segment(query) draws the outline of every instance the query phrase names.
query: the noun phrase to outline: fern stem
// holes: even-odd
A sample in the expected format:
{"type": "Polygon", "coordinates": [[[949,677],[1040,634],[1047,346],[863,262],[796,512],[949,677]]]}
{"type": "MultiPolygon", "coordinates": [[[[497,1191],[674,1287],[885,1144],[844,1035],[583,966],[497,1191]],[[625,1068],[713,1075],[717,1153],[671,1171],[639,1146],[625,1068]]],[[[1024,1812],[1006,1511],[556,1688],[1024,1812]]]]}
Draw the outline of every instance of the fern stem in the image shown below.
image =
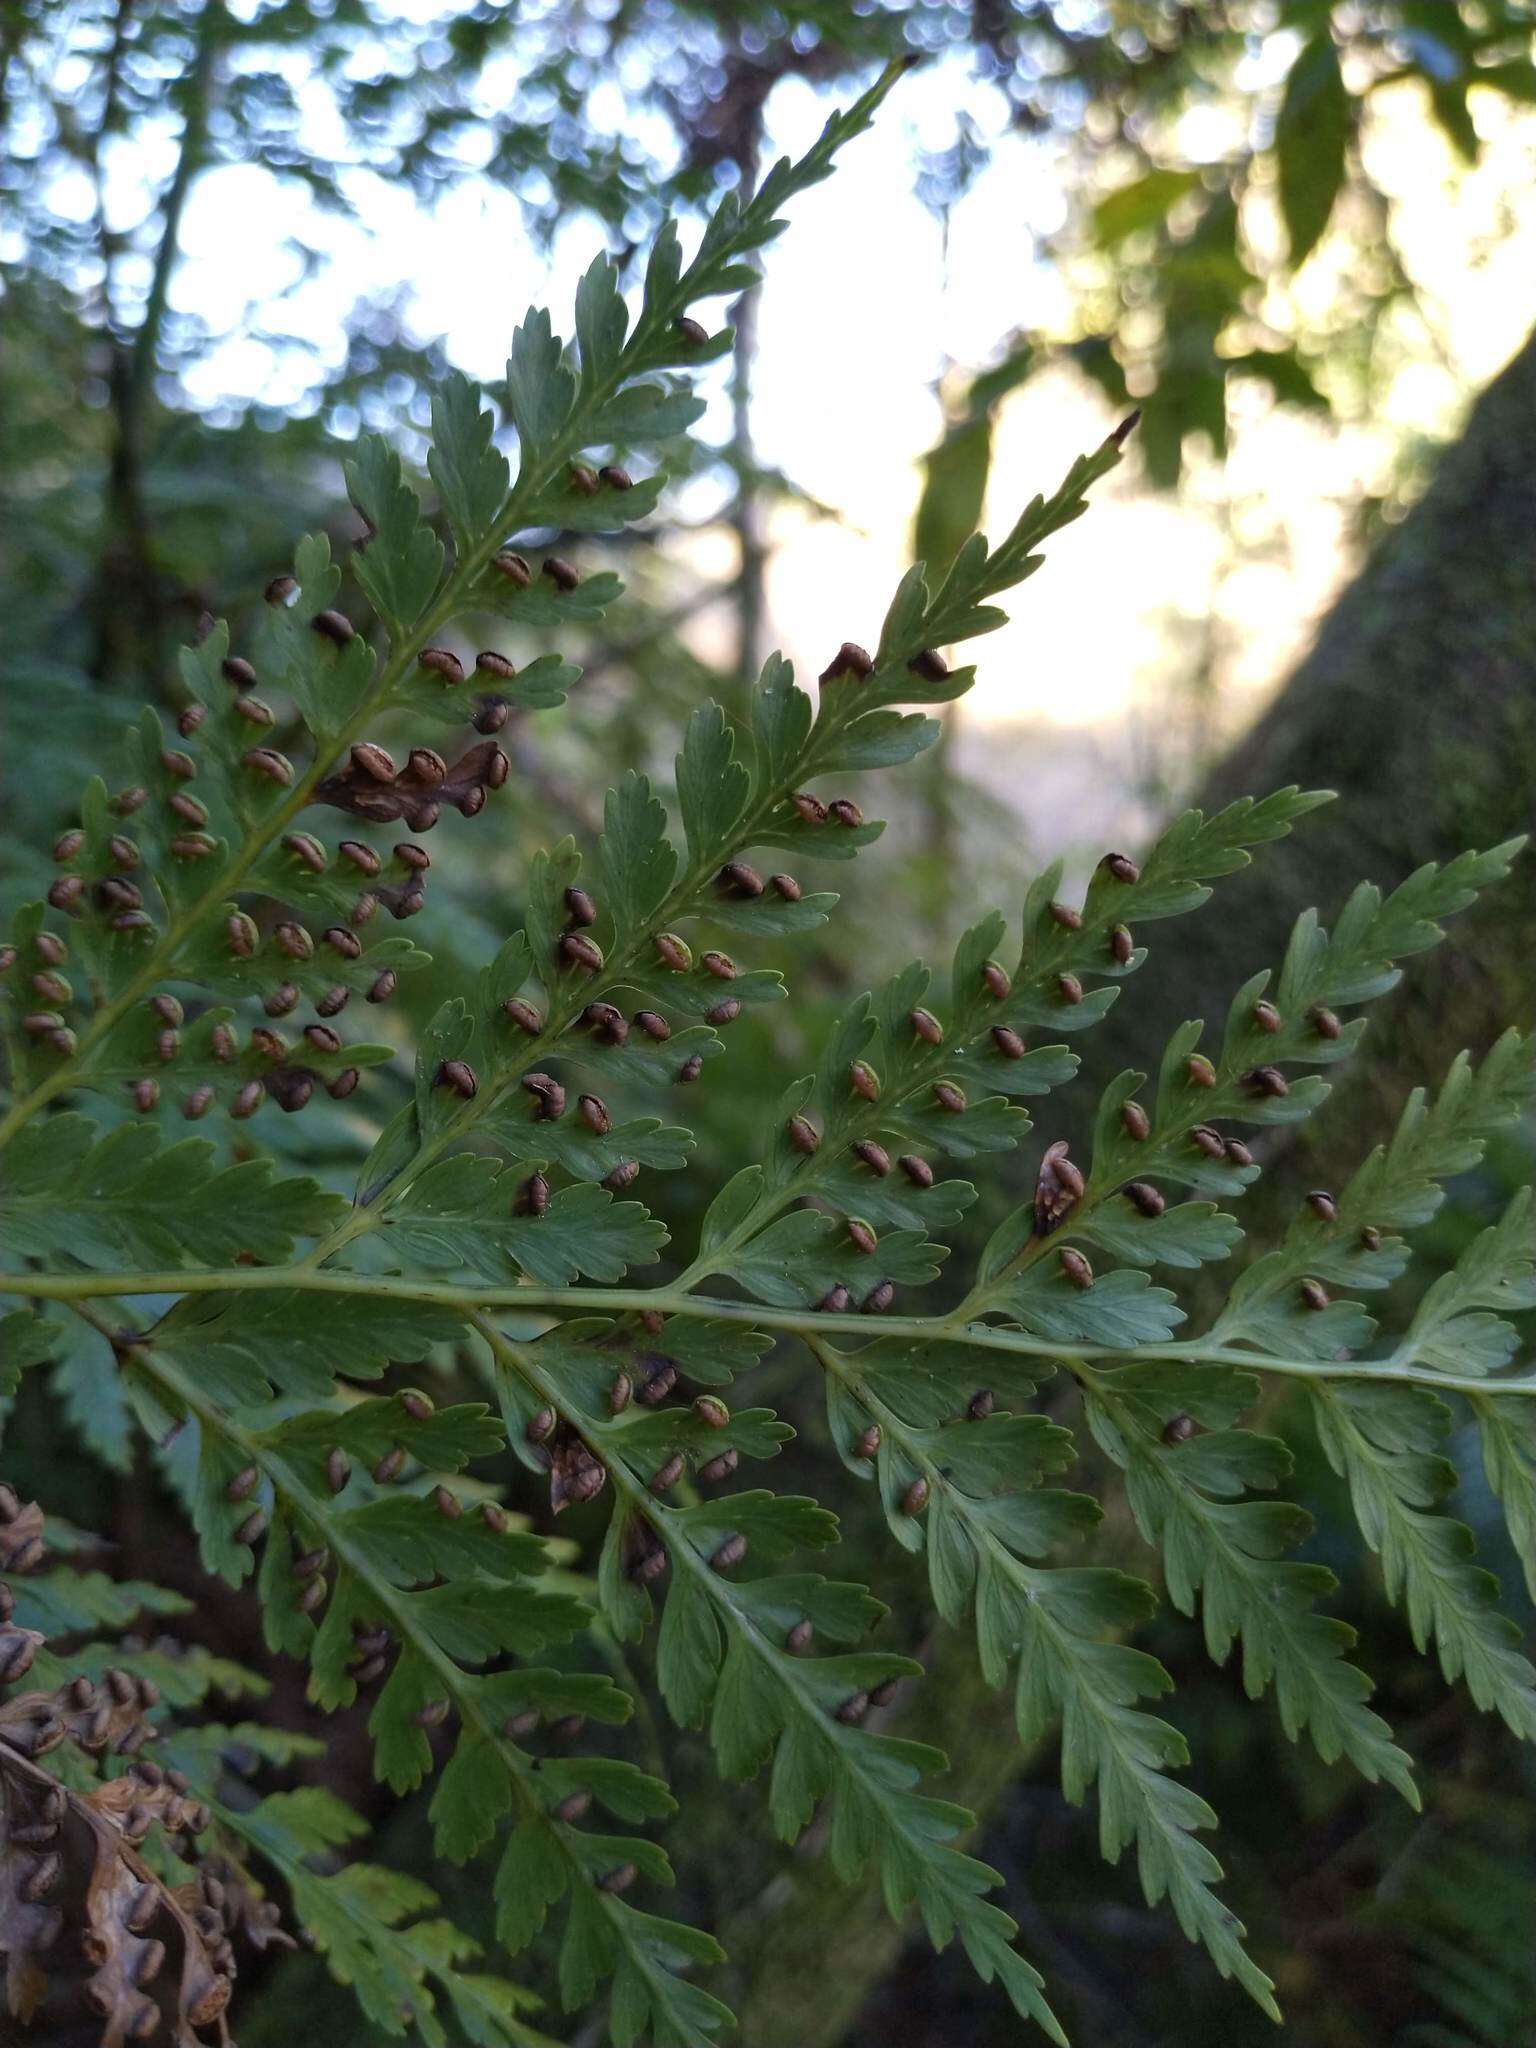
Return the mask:
{"type": "Polygon", "coordinates": [[[1286,1359],[1248,1350],[1190,1342],[1115,1348],[1032,1338],[1016,1330],[965,1320],[961,1316],[921,1317],[842,1315],[729,1301],[675,1289],[495,1287],[463,1287],[395,1277],[325,1271],[294,1265],[203,1272],[85,1273],[0,1272],[0,1294],[76,1303],[100,1297],[232,1293],[288,1290],[421,1301],[464,1311],[493,1308],[619,1312],[652,1311],[740,1323],[809,1337],[815,1334],[959,1341],[980,1349],[1048,1359],[1069,1366],[1120,1365],[1151,1358],[1207,1363],[1324,1382],[1344,1379],[1413,1384],[1469,1395],[1536,1395],[1536,1374],[1502,1379],[1457,1375],[1426,1368],[1360,1360],[1286,1359]]]}

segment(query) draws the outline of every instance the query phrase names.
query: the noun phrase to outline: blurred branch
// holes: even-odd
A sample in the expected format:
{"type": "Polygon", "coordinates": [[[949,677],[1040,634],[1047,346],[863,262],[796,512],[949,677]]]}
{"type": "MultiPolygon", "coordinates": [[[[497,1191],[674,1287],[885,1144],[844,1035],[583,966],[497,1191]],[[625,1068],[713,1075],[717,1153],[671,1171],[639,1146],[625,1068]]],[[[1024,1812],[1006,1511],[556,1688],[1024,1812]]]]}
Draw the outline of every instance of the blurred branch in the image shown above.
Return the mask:
{"type": "Polygon", "coordinates": [[[192,31],[195,52],[185,91],[185,114],[175,167],[161,203],[161,224],[144,312],[129,344],[118,332],[111,286],[118,240],[109,228],[101,168],[101,146],[113,128],[121,63],[132,0],[121,0],[117,13],[104,105],[93,148],[103,262],[103,298],[110,356],[109,379],[114,428],[105,499],[102,548],[93,603],[97,625],[92,673],[103,683],[151,686],[160,650],[164,625],[161,581],[143,485],[147,430],[159,336],[178,254],[181,226],[188,192],[205,159],[216,54],[224,0],[208,0],[192,31]]]}

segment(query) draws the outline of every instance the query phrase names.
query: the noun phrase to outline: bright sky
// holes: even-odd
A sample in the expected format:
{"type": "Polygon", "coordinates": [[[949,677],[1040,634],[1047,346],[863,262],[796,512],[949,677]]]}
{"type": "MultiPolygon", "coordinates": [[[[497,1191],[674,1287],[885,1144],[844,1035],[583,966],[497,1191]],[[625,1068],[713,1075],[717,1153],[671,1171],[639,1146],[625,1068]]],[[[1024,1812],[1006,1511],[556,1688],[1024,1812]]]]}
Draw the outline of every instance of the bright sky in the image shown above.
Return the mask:
{"type": "MultiPolygon", "coordinates": [[[[1487,93],[1472,101],[1488,149],[1477,171],[1461,172],[1411,87],[1375,95],[1369,143],[1378,180],[1401,201],[1405,260],[1432,305],[1436,336],[1404,335],[1404,362],[1380,420],[1332,431],[1254,400],[1224,469],[1196,469],[1176,506],[1145,489],[1129,462],[1088,519],[1050,546],[1051,564],[1020,597],[1016,622],[981,646],[982,681],[964,709],[969,726],[1143,727],[1146,742],[1202,650],[1214,658],[1230,723],[1282,674],[1348,567],[1347,513],[1364,486],[1379,486],[1400,436],[1452,432],[1466,393],[1498,369],[1536,321],[1536,118],[1487,93]]],[[[790,230],[768,256],[754,420],[760,456],[843,515],[842,525],[787,509],[776,518],[770,588],[772,631],[805,673],[844,637],[872,640],[909,548],[921,456],[940,428],[935,382],[947,365],[980,366],[1015,328],[1061,331],[1067,294],[1036,245],[1063,217],[1049,144],[1001,134],[987,170],[943,228],[910,192],[913,149],[949,143],[956,104],[977,105],[956,60],[905,79],[871,132],[846,151],[836,177],[793,207],[790,230]]],[[[357,224],[321,214],[297,187],[279,190],[258,170],[208,173],[193,192],[173,299],[222,334],[187,380],[202,403],[237,394],[289,405],[306,382],[301,358],[257,334],[301,334],[339,357],[345,317],[360,296],[403,285],[419,331],[442,336],[452,359],[488,382],[500,375],[512,326],[534,298],[567,315],[575,279],[601,241],[591,222],[573,222],[548,261],[530,244],[512,198],[471,177],[425,210],[403,189],[366,174],[356,180],[357,224]],[[290,235],[325,258],[306,278],[290,235]]],[[[1038,377],[1003,410],[988,511],[994,534],[1113,423],[1097,395],[1065,370],[1038,377]]],[[[798,153],[824,120],[827,100],[794,81],[778,88],[768,109],[774,148],[798,153]]],[[[1304,312],[1327,308],[1330,259],[1325,245],[1296,287],[1304,312]]],[[[1207,109],[1182,139],[1194,159],[1227,146],[1207,109]]],[[[730,570],[729,541],[702,536],[698,564],[730,570]]]]}

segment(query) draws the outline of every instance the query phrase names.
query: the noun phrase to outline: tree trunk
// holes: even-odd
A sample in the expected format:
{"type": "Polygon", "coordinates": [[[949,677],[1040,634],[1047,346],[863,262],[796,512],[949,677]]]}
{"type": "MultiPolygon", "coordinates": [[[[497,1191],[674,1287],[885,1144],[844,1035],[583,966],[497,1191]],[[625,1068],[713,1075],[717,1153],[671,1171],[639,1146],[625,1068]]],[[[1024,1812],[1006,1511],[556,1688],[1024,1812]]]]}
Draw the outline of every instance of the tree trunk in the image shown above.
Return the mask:
{"type": "MultiPolygon", "coordinates": [[[[1314,903],[1330,923],[1349,890],[1363,877],[1390,889],[1418,867],[1531,830],[1536,818],[1536,340],[1534,336],[1477,401],[1462,438],[1445,452],[1425,498],[1381,544],[1326,618],[1312,647],[1268,711],[1214,772],[1194,800],[1207,809],[1290,782],[1336,789],[1340,800],[1304,821],[1291,839],[1261,852],[1249,872],[1223,882],[1208,912],[1148,934],[1153,950],[1145,991],[1133,984],[1110,1024],[1117,1051],[1137,1045],[1137,1064],[1183,1016],[1220,1020],[1230,993],[1259,965],[1279,962],[1295,914],[1314,903]]],[[[1527,853],[1505,885],[1450,925],[1450,942],[1407,968],[1401,988],[1374,1009],[1369,1047],[1388,1048],[1406,1076],[1433,1081],[1463,1044],[1479,1048],[1511,1021],[1529,1021],[1536,1003],[1536,860],[1527,853]]],[[[1361,1062],[1344,1093],[1359,1096],[1361,1062]]]]}
{"type": "MultiPolygon", "coordinates": [[[[1315,644],[1267,712],[1194,797],[1205,810],[1289,783],[1336,789],[1341,798],[1221,885],[1206,912],[1148,931],[1154,957],[1084,1050],[1100,1083],[1124,1064],[1154,1068],[1164,1038],[1185,1017],[1203,1015],[1217,1032],[1232,992],[1261,964],[1279,965],[1294,916],[1315,903],[1328,923],[1360,878],[1391,888],[1417,867],[1530,830],[1536,810],[1536,337],[1477,401],[1463,437],[1445,452],[1426,497],[1374,553],[1324,622],[1315,644]]],[[[1528,1023],[1536,1009],[1536,860],[1527,855],[1504,886],[1451,925],[1451,942],[1408,966],[1400,988],[1375,1005],[1367,1055],[1346,1072],[1309,1148],[1309,1172],[1324,1158],[1345,1171],[1382,1135],[1412,1084],[1436,1081],[1463,1044],[1479,1052],[1511,1021],[1528,1023]]],[[[905,1945],[873,1897],[838,1900],[830,1873],[813,1867],[776,1892],[771,1907],[731,1930],[733,1961],[744,1975],[742,2048],[833,2048],[905,1945]]],[[[987,1814],[1006,1801],[1020,1761],[1007,1701],[982,1687],[968,1630],[938,1634],[927,1678],[897,1731],[947,1746],[953,1773],[936,1791],[987,1814]]],[[[1249,1199],[1256,1216],[1285,1199],[1286,1162],[1274,1166],[1276,1193],[1249,1199]]]]}

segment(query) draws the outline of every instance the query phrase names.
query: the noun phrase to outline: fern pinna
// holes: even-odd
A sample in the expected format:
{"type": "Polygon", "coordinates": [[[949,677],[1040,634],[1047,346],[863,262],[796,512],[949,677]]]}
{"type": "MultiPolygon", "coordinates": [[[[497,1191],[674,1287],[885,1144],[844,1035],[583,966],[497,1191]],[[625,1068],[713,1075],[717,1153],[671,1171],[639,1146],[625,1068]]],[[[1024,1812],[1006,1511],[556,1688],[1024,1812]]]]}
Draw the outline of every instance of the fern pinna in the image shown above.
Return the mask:
{"type": "MultiPolygon", "coordinates": [[[[799,878],[879,838],[838,777],[911,760],[974,675],[942,652],[983,633],[1121,453],[1117,431],[993,547],[973,538],[935,589],[916,568],[899,587],[872,652],[844,644],[810,695],[771,659],[740,718],[706,702],[688,720],[668,799],[638,771],[610,790],[596,850],[565,840],[533,862],[525,922],[419,1036],[410,1088],[388,1097],[399,1045],[349,1033],[431,961],[393,926],[429,906],[428,830],[487,832],[514,794],[497,734],[516,711],[560,704],[574,666],[448,645],[462,615],[551,630],[598,617],[619,587],[523,537],[615,531],[655,506],[662,477],[631,473],[699,416],[685,373],[726,350],[690,309],[746,285],[781,211],[873,117],[887,78],[745,203],[722,206],[689,261],[663,231],[632,309],[604,260],[580,284],[572,344],[533,312],[515,334],[499,419],[467,379],[449,377],[434,402],[430,516],[390,447],[364,441],[347,474],[367,535],[347,566],[372,620],[358,625],[325,540],[303,541],[247,652],[215,625],[184,655],[178,732],[144,713],[125,789],[89,783],[46,900],[17,911],[4,955],[10,1104],[4,1116],[5,1393],[40,1367],[90,1448],[121,1465],[140,1431],[192,1520],[207,1572],[256,1587],[269,1650],[305,1662],[319,1708],[367,1700],[376,1774],[402,1795],[427,1782],[440,1856],[485,1861],[507,1958],[549,1932],[566,2009],[604,2000],[612,2039],[696,2048],[730,2025],[709,1984],[714,1938],[663,1913],[665,1784],[581,1735],[630,1714],[629,1692],[572,1648],[592,1626],[647,1642],[659,1694],[731,1777],[765,1776],[769,1824],[788,1841],[823,1813],[827,1856],[969,1959],[1053,2039],[1065,2038],[984,1866],[956,1845],[970,1816],[942,1798],[944,1757],[886,1730],[892,1693],[921,1666],[871,1638],[885,1610],[869,1591],[807,1567],[838,1540],[827,1508],[744,1480],[791,1432],[752,1396],[753,1368],[777,1345],[823,1380],[831,1438],[997,1686],[1011,1688],[1022,1742],[1058,1734],[1067,1795],[1096,1796],[1104,1855],[1134,1850],[1143,1886],[1269,2011],[1274,1997],[1226,1903],[1179,1734],[1155,1710],[1169,1677],[1129,1636],[1155,1605],[1145,1579],[1084,1557],[1099,1504],[1062,1483],[1076,1456],[1068,1402],[1034,1405],[1046,1376],[1065,1373],[1178,1607],[1297,1737],[1416,1798],[1406,1758],[1372,1708],[1323,1568],[1292,1557],[1308,1517],[1277,1499],[1289,1452],[1243,1423],[1268,1379],[1298,1381],[1416,1640],[1521,1735],[1536,1735],[1536,1678],[1460,1526],[1440,1515],[1453,1402],[1474,1421],[1517,1548],[1536,1574],[1536,1378],[1513,1370],[1511,1311],[1536,1302],[1524,1197],[1431,1288],[1402,1330],[1382,1335],[1359,1297],[1396,1279],[1443,1189],[1531,1099],[1529,1044],[1512,1033],[1476,1068],[1463,1058],[1338,1193],[1318,1191],[1194,1336],[1168,1276],[1231,1257],[1267,1131],[1310,1115],[1365,1027],[1359,1013],[1514,856],[1509,845],[1350,896],[1330,933],[1308,912],[1278,968],[1238,989],[1219,1035],[1184,1025],[1149,1074],[1109,1081],[1085,1152],[1042,1142],[1035,1197],[997,1225],[956,1307],[920,1312],[976,1185],[950,1170],[1019,1148],[1144,954],[1140,933],[1183,913],[1325,799],[1293,789],[1174,822],[1142,858],[1107,854],[1078,904],[1048,868],[1013,922],[993,912],[962,937],[941,994],[920,965],[846,1006],[814,1074],[788,1087],[759,1155],[718,1189],[691,1261],[636,1286],[666,1242],[636,1185],[688,1164],[687,1085],[728,1069],[732,1022],[786,992],[752,945],[822,926],[838,899],[799,878]],[[321,1091],[336,1099],[333,1154],[365,1133],[346,1193],[263,1153],[260,1121],[321,1091]],[[582,1580],[518,1516],[544,1487],[552,1504],[611,1503],[602,1553],[582,1580]],[[492,1400],[439,1405],[394,1370],[429,1359],[481,1375],[492,1400]],[[372,737],[387,713],[410,727],[404,763],[372,737]]],[[[259,1719],[211,1720],[210,1694],[261,1696],[263,1675],[123,1632],[185,1602],[46,1555],[41,1510],[5,1491],[0,1928],[14,2019],[47,2040],[225,2041],[235,1951],[295,1928],[323,1950],[380,2035],[507,2044],[542,2039],[525,1993],[445,1918],[420,1879],[345,1856],[362,1823],[329,1791],[271,1787],[308,1745],[259,1719]]],[[[52,1552],[89,1558],[91,1538],[58,1524],[52,1552]]]]}

